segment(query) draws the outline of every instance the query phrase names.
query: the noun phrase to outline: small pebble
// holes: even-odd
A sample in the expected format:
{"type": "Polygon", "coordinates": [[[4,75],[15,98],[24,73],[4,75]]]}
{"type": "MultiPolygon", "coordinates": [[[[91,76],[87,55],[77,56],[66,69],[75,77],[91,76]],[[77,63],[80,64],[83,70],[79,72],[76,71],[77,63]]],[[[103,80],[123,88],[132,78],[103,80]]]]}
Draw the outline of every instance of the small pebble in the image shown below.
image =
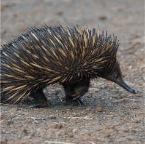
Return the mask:
{"type": "Polygon", "coordinates": [[[134,137],[132,136],[130,136],[128,137],[127,138],[128,141],[133,141],[134,139],[134,137]]]}
{"type": "Polygon", "coordinates": [[[26,134],[28,134],[28,131],[25,129],[23,129],[23,133],[26,134]]]}
{"type": "Polygon", "coordinates": [[[127,133],[129,130],[125,128],[122,128],[121,131],[125,133],[127,133]]]}
{"type": "Polygon", "coordinates": [[[137,131],[138,130],[134,129],[129,130],[134,133],[137,133],[137,131]]]}
{"type": "Polygon", "coordinates": [[[135,94],[136,97],[140,97],[144,96],[140,93],[135,94]]]}
{"type": "Polygon", "coordinates": [[[56,119],[56,116],[51,116],[48,118],[52,119],[56,119]]]}
{"type": "Polygon", "coordinates": [[[97,107],[96,110],[96,112],[102,112],[103,110],[103,108],[101,107],[97,107]]]}
{"type": "Polygon", "coordinates": [[[54,128],[57,129],[61,129],[62,128],[62,124],[61,124],[58,123],[54,125],[54,128]]]}
{"type": "Polygon", "coordinates": [[[136,119],[132,122],[136,123],[140,123],[140,119],[136,119]]]}
{"type": "Polygon", "coordinates": [[[102,20],[106,20],[108,18],[105,16],[100,16],[99,19],[102,20]]]}

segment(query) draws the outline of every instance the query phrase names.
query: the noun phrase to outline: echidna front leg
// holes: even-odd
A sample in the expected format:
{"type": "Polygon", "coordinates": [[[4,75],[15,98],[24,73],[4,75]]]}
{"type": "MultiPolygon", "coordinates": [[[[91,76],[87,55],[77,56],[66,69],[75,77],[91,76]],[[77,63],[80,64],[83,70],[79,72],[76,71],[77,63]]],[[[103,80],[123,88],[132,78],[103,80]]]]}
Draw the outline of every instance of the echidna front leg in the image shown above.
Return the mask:
{"type": "Polygon", "coordinates": [[[48,106],[48,102],[46,97],[43,92],[43,89],[39,89],[33,92],[31,92],[30,96],[28,98],[31,102],[32,103],[32,107],[37,108],[47,107],[48,106]]]}
{"type": "Polygon", "coordinates": [[[84,105],[84,104],[80,98],[82,96],[87,92],[90,85],[90,79],[85,79],[85,78],[77,82],[66,82],[62,84],[64,88],[66,96],[66,104],[74,103],[72,104],[76,105],[84,105]]]}

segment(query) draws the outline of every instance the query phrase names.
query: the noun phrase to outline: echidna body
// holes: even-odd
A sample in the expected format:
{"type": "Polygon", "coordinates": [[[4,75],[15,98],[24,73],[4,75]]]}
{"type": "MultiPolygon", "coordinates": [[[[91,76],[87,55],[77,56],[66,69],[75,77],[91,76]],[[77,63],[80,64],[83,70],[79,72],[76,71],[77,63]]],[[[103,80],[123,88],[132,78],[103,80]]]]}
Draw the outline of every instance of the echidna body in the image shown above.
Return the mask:
{"type": "Polygon", "coordinates": [[[48,85],[56,83],[59,83],[63,85],[66,95],[66,101],[76,101],[81,102],[78,98],[88,91],[90,80],[94,78],[101,77],[112,81],[118,84],[130,92],[135,94],[135,91],[124,83],[122,77],[120,68],[116,58],[116,53],[119,45],[117,37],[109,35],[103,32],[101,34],[97,33],[95,29],[90,30],[88,29],[82,29],[78,27],[68,28],[63,28],[62,26],[58,26],[54,27],[45,26],[40,28],[31,28],[27,33],[23,34],[14,40],[9,43],[2,46],[1,57],[1,86],[2,90],[1,101],[4,102],[15,102],[26,99],[28,96],[33,97],[36,103],[41,106],[47,105],[47,100],[43,92],[43,88],[48,85]]]}

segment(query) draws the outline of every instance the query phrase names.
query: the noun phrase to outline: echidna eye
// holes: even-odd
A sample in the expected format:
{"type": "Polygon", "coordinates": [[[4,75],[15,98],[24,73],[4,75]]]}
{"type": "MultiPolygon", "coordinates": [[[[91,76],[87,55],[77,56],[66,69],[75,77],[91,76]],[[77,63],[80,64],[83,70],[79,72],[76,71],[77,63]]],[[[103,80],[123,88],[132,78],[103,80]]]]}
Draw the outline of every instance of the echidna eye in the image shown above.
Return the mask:
{"type": "Polygon", "coordinates": [[[118,78],[118,74],[116,72],[114,75],[115,78],[118,78]]]}

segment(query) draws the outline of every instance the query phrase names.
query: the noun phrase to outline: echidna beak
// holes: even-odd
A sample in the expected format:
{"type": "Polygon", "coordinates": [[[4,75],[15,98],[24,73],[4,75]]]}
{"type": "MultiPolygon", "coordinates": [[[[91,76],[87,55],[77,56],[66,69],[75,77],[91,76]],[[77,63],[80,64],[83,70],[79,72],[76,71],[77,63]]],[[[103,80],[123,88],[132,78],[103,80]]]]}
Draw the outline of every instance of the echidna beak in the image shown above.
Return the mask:
{"type": "Polygon", "coordinates": [[[119,84],[118,82],[118,84],[129,92],[134,94],[138,93],[136,91],[129,86],[122,80],[119,84]]]}
{"type": "Polygon", "coordinates": [[[117,60],[113,67],[109,75],[106,75],[104,78],[113,82],[114,82],[119,85],[125,89],[129,92],[134,94],[138,93],[137,92],[125,83],[122,77],[122,73],[118,62],[117,60]]]}

